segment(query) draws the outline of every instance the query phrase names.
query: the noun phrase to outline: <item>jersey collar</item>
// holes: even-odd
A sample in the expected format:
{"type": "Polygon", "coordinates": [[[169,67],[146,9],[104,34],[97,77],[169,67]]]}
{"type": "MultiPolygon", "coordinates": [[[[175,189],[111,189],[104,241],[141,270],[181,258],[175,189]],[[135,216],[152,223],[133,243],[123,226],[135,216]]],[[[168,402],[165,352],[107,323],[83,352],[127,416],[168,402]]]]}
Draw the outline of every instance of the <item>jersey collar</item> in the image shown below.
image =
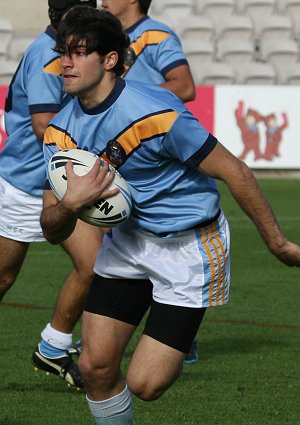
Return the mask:
{"type": "Polygon", "coordinates": [[[48,25],[45,31],[46,34],[54,40],[56,40],[56,33],[53,28],[49,25],[49,27],[48,25]]]}
{"type": "Polygon", "coordinates": [[[88,109],[84,107],[85,106],[81,103],[79,99],[78,100],[80,106],[84,113],[90,115],[94,115],[99,114],[110,108],[115,102],[122,92],[126,85],[124,79],[117,77],[116,82],[112,90],[108,96],[99,104],[93,108],[88,109]]]}
{"type": "Polygon", "coordinates": [[[146,20],[150,19],[149,18],[149,16],[145,15],[134,24],[130,27],[126,29],[126,32],[127,34],[131,32],[137,28],[140,24],[146,20]]]}

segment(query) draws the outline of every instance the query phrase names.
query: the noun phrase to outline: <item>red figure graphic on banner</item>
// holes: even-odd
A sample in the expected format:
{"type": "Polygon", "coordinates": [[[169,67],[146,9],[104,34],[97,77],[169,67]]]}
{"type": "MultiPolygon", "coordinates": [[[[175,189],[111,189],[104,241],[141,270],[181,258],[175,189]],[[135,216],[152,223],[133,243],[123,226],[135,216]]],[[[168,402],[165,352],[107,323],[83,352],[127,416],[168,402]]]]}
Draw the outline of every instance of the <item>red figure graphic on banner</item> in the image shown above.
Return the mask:
{"type": "Polygon", "coordinates": [[[271,161],[276,157],[280,157],[279,146],[282,140],[282,133],[284,129],[288,127],[288,123],[287,114],[283,112],[282,116],[283,122],[281,126],[278,126],[278,122],[274,113],[263,117],[263,121],[266,127],[266,147],[264,156],[264,160],[271,161]]]}
{"type": "Polygon", "coordinates": [[[244,160],[249,153],[252,152],[254,153],[254,160],[257,160],[263,157],[260,151],[260,135],[257,123],[262,121],[262,116],[258,112],[253,109],[248,109],[246,115],[244,112],[244,101],[239,101],[237,109],[235,111],[235,115],[237,124],[241,131],[241,136],[244,147],[243,151],[239,157],[239,159],[244,160]]]}

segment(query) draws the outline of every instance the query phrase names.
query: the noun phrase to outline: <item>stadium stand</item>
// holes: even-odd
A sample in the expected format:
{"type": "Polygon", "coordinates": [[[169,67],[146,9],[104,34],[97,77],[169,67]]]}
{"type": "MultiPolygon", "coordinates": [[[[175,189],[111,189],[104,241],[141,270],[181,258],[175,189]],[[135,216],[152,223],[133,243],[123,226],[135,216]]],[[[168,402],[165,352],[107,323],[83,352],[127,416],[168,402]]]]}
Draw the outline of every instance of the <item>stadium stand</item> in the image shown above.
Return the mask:
{"type": "Polygon", "coordinates": [[[12,39],[10,44],[8,48],[8,57],[13,60],[19,62],[27,48],[35,39],[34,37],[26,36],[17,36],[12,39]]]}
{"type": "Polygon", "coordinates": [[[217,38],[222,40],[226,39],[247,40],[252,40],[254,37],[254,27],[253,23],[251,19],[248,15],[243,15],[233,14],[228,16],[224,16],[222,20],[220,20],[219,24],[216,30],[216,34],[217,38]]]}
{"type": "MultiPolygon", "coordinates": [[[[219,83],[246,84],[284,84],[295,85],[299,83],[300,57],[300,0],[153,0],[150,9],[150,16],[166,23],[176,31],[181,39],[197,84],[219,83]]],[[[42,32],[46,26],[41,19],[39,32],[36,21],[32,33],[29,32],[28,23],[23,19],[21,27],[21,19],[11,12],[9,0],[2,0],[0,7],[0,16],[6,16],[1,9],[6,2],[6,9],[12,16],[12,20],[0,17],[0,84],[9,80],[12,71],[28,46],[41,30],[42,32]]],[[[35,2],[28,0],[32,8],[35,9],[35,2]]]]}
{"type": "Polygon", "coordinates": [[[153,3],[153,9],[154,13],[161,15],[165,15],[176,25],[180,20],[189,15],[192,15],[193,5],[193,0],[160,0],[153,3]]]}
{"type": "Polygon", "coordinates": [[[11,23],[10,20],[4,18],[0,18],[0,56],[2,56],[6,57],[7,55],[9,45],[13,37],[13,28],[11,23]]]}
{"type": "Polygon", "coordinates": [[[12,78],[17,68],[18,64],[18,62],[4,58],[6,59],[1,58],[3,59],[0,59],[0,86],[3,85],[9,85],[12,78]]]}
{"type": "Polygon", "coordinates": [[[235,74],[232,68],[229,64],[219,61],[210,61],[212,62],[207,62],[203,64],[203,65],[192,70],[196,86],[197,85],[215,85],[234,84],[235,80],[235,74]]]}
{"type": "Polygon", "coordinates": [[[246,14],[250,16],[253,21],[254,22],[262,16],[267,16],[274,13],[276,10],[276,0],[236,0],[237,2],[237,10],[242,14],[246,14]]]}
{"type": "Polygon", "coordinates": [[[293,64],[289,64],[286,66],[282,66],[281,73],[281,83],[287,85],[300,85],[300,63],[295,63],[293,64]]]}
{"type": "Polygon", "coordinates": [[[176,28],[178,34],[182,40],[194,39],[199,40],[207,40],[212,41],[215,37],[215,31],[213,23],[208,16],[197,16],[191,15],[193,16],[188,16],[182,19],[178,24],[176,28]]]}
{"type": "Polygon", "coordinates": [[[278,12],[287,15],[289,15],[293,23],[294,33],[295,37],[300,40],[300,0],[277,0],[278,2],[278,12]]]}
{"type": "Polygon", "coordinates": [[[276,71],[277,77],[277,83],[283,83],[283,69],[299,61],[299,48],[298,44],[295,40],[287,39],[277,39],[269,40],[265,40],[261,43],[260,48],[260,55],[262,60],[269,63],[273,65],[276,71]]]}
{"type": "Polygon", "coordinates": [[[287,15],[275,14],[271,14],[273,15],[262,16],[259,18],[257,18],[254,24],[255,32],[255,38],[261,42],[265,40],[284,39],[293,39],[293,24],[291,18],[287,15]]]}
{"type": "Polygon", "coordinates": [[[234,0],[194,0],[195,13],[199,15],[203,14],[211,18],[215,25],[219,24],[225,16],[228,16],[234,13],[235,8],[235,4],[234,0]]]}
{"type": "Polygon", "coordinates": [[[217,58],[220,60],[225,62],[229,64],[233,67],[239,67],[242,63],[254,61],[256,52],[254,42],[250,40],[240,40],[236,38],[232,39],[225,39],[227,38],[218,40],[217,47],[217,58]]]}
{"type": "Polygon", "coordinates": [[[215,61],[216,55],[216,51],[215,46],[213,42],[209,40],[187,39],[182,40],[183,44],[183,48],[187,56],[192,72],[196,72],[194,70],[202,67],[205,62],[215,61]]]}
{"type": "Polygon", "coordinates": [[[238,69],[236,76],[236,84],[255,85],[274,85],[277,80],[276,72],[274,68],[271,64],[260,62],[253,62],[249,63],[241,64],[238,69]]]}

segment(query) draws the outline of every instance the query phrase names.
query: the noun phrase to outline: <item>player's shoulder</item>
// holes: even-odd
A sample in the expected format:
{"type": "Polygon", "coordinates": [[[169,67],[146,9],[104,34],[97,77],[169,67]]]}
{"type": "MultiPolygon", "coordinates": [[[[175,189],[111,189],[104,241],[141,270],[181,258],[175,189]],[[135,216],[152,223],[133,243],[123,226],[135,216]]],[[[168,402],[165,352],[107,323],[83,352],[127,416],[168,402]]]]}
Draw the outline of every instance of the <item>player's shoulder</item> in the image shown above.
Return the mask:
{"type": "Polygon", "coordinates": [[[172,35],[175,34],[173,30],[173,29],[166,24],[160,21],[151,18],[150,16],[146,15],[127,30],[128,34],[135,32],[143,33],[147,31],[159,31],[167,33],[172,35]]]}
{"type": "Polygon", "coordinates": [[[38,36],[28,48],[25,54],[25,58],[28,62],[28,60],[33,61],[36,63],[40,62],[41,65],[46,63],[54,58],[59,56],[54,50],[56,41],[55,40],[55,35],[53,31],[49,26],[47,29],[38,36]]]}

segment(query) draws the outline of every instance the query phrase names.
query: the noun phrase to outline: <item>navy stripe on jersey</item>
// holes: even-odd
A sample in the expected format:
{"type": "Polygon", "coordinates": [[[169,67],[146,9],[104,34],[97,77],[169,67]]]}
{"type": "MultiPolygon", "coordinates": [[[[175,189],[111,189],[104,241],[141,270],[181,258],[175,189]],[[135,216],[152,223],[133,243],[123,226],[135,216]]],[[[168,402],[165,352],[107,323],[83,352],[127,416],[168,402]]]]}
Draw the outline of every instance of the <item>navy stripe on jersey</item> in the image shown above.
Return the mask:
{"type": "Polygon", "coordinates": [[[170,64],[166,67],[161,70],[162,75],[164,75],[164,77],[167,73],[173,69],[177,68],[179,66],[184,65],[188,65],[188,61],[184,59],[180,59],[182,60],[178,60],[170,64]]]}
{"type": "Polygon", "coordinates": [[[30,114],[38,113],[42,113],[53,112],[55,113],[61,110],[61,104],[37,104],[35,105],[31,105],[29,106],[29,110],[30,114]]]}
{"type": "Polygon", "coordinates": [[[218,142],[216,138],[212,135],[210,133],[206,141],[201,148],[190,157],[185,163],[188,166],[192,168],[196,168],[201,161],[206,158],[209,154],[215,147],[218,142]]]}

